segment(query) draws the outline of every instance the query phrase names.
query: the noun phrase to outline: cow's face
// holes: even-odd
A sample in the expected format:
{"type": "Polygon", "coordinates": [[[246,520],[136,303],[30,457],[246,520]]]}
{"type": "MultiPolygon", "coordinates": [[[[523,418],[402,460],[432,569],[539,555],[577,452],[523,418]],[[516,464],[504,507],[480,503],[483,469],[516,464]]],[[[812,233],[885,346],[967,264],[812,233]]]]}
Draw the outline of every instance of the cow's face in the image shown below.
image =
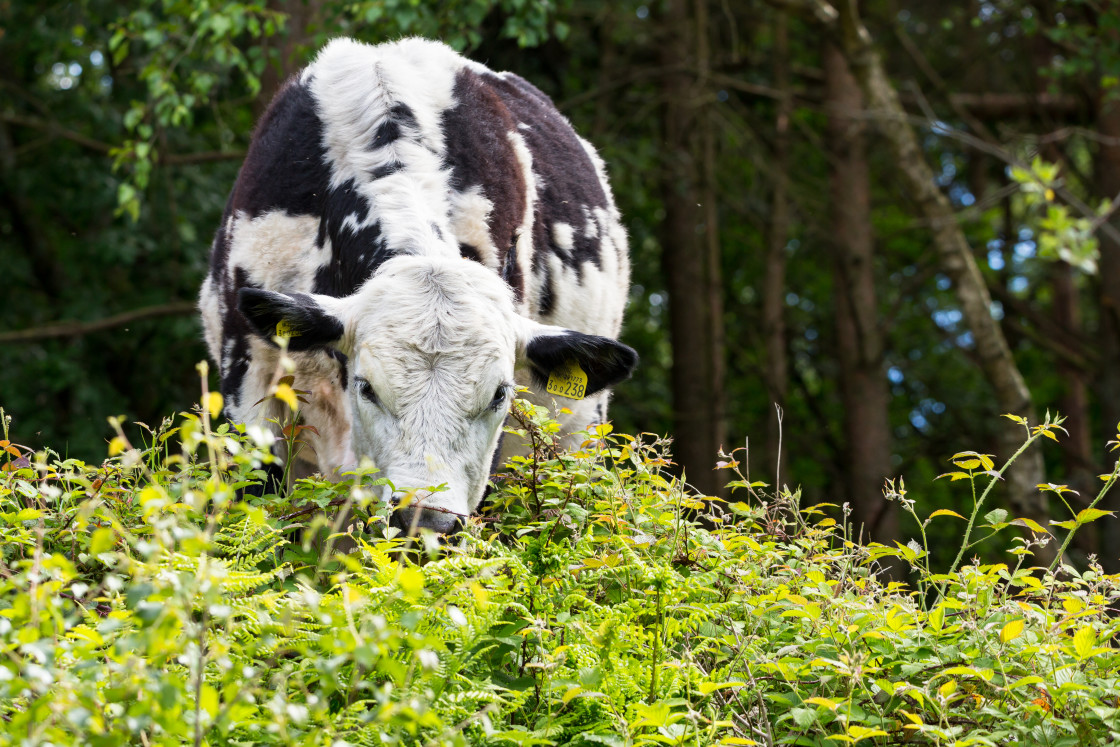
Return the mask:
{"type": "Polygon", "coordinates": [[[525,365],[541,385],[554,369],[575,360],[588,375],[587,396],[628,377],[637,359],[635,352],[617,341],[536,323],[516,313],[508,287],[497,275],[474,261],[401,256],[390,260],[354,296],[287,295],[249,288],[240,291],[240,308],[261,336],[271,339],[282,321],[290,334],[289,348],[299,350],[333,347],[347,355],[353,448],[357,457],[368,456],[397,489],[398,501],[407,490],[446,486],[446,490],[416,493],[410,508],[397,512],[398,524],[429,528],[444,533],[454,531],[480,503],[514,390],[514,368],[525,365]]]}

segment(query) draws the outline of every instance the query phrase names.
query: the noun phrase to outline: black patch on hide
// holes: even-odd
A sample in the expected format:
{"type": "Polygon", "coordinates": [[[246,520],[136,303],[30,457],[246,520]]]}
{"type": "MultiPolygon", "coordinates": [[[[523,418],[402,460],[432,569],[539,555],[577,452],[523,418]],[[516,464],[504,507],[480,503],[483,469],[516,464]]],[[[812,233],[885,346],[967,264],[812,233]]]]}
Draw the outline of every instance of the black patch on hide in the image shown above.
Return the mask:
{"type": "Polygon", "coordinates": [[[403,164],[394,159],[394,160],[371,171],[371,179],[376,180],[381,179],[399,172],[403,169],[403,164]]]}
{"type": "Polygon", "coordinates": [[[497,94],[516,120],[529,127],[518,129],[532,156],[538,190],[533,230],[534,252],[532,270],[537,273],[545,262],[545,252],[549,251],[562,259],[565,265],[578,269],[583,262],[592,262],[597,268],[601,262],[601,242],[607,227],[597,225],[592,236],[586,236],[587,218],[591,209],[600,208],[609,211],[610,204],[594,165],[571,126],[544,94],[530,83],[517,75],[507,73],[502,75],[486,74],[482,78],[497,94]],[[558,221],[572,225],[574,245],[570,252],[555,246],[551,228],[558,221]]]}
{"type": "MultiPolygon", "coordinates": [[[[450,188],[460,194],[476,186],[493,205],[487,221],[491,242],[498,250],[497,264],[501,268],[507,267],[510,238],[522,223],[527,202],[526,185],[521,167],[507,134],[516,130],[516,122],[495,91],[482,76],[468,69],[458,71],[454,91],[456,106],[443,112],[441,119],[441,129],[446,135],[444,166],[450,170],[450,188]]],[[[508,279],[518,301],[523,298],[526,290],[522,278],[515,284],[508,279]]],[[[469,255],[460,244],[460,254],[475,259],[481,259],[476,247],[469,255]]]]}
{"type": "Polygon", "coordinates": [[[279,91],[258,123],[231,197],[231,206],[234,211],[243,211],[251,219],[272,210],[283,210],[292,215],[319,215],[329,180],[330,171],[326,152],[322,144],[323,127],[310,89],[293,76],[279,91]]]}
{"type": "Polygon", "coordinates": [[[385,242],[378,222],[355,229],[353,225],[366,223],[370,214],[370,204],[352,178],[328,193],[324,206],[316,242],[321,248],[329,238],[332,257],[316,274],[313,286],[314,292],[339,297],[351,295],[393,254],[385,242]]]}
{"type": "Polygon", "coordinates": [[[417,134],[419,129],[415,116],[409,106],[399,102],[391,107],[385,118],[376,131],[370,148],[374,150],[392,144],[403,136],[409,136],[417,134]]]}

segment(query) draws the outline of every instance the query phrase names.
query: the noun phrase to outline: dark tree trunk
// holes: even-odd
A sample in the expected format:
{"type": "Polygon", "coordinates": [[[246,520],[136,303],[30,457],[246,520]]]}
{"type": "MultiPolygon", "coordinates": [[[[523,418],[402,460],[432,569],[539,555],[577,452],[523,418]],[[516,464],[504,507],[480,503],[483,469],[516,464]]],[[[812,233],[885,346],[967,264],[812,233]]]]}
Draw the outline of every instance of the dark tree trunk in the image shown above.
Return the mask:
{"type": "Polygon", "coordinates": [[[781,489],[783,481],[789,482],[788,460],[780,438],[779,408],[785,408],[788,386],[788,364],[785,315],[786,273],[786,249],[789,238],[789,162],[791,109],[788,38],[788,17],[779,13],[775,21],[775,44],[774,75],[775,87],[782,95],[777,104],[773,161],[773,187],[765,269],[765,282],[762,291],[763,314],[762,327],[766,353],[765,373],[767,388],[773,406],[769,414],[765,454],[766,462],[761,471],[765,475],[774,469],[776,489],[781,489]]]}
{"type": "MultiPolygon", "coordinates": [[[[1102,418],[1103,434],[1106,440],[1113,437],[1120,422],[1120,244],[1100,231],[1099,288],[1098,298],[1099,326],[1096,337],[1099,342],[1100,366],[1095,388],[1102,418]]],[[[1096,177],[1100,194],[1113,199],[1120,193],[1120,115],[1120,103],[1110,101],[1102,104],[1098,119],[1098,130],[1102,137],[1096,162],[1096,177]]],[[[1115,521],[1101,522],[1100,553],[1102,564],[1109,573],[1120,572],[1120,528],[1115,521]]],[[[1106,497],[1101,508],[1120,512],[1120,491],[1112,490],[1106,497]]],[[[1113,213],[1112,224],[1120,229],[1120,217],[1113,213]]],[[[1111,454],[1104,462],[1106,468],[1113,462],[1111,454]]]]}
{"type": "MultiPolygon", "coordinates": [[[[870,34],[859,18],[855,0],[841,0],[837,16],[820,15],[821,20],[831,27],[842,42],[845,56],[863,91],[887,147],[899,170],[903,186],[932,230],[932,242],[941,268],[952,282],[964,319],[974,338],[979,365],[992,390],[1000,412],[1019,415],[1034,425],[1038,422],[1032,396],[1018,368],[1009,345],[991,311],[991,297],[971,249],[958,223],[949,199],[939,188],[873,42],[870,34]]],[[[1008,499],[1016,517],[1028,517],[1044,525],[1049,519],[1048,503],[1035,487],[1046,480],[1041,450],[1036,447],[1022,454],[1016,464],[1005,476],[1008,499]]],[[[1026,437],[1020,428],[1002,427],[999,434],[999,453],[1008,458],[1026,437]]],[[[1055,548],[1051,546],[1036,552],[1035,561],[1041,564],[1049,564],[1055,548]]]]}
{"type": "Polygon", "coordinates": [[[874,256],[870,206],[870,180],[867,160],[863,96],[842,52],[833,44],[826,42],[823,49],[830,172],[830,219],[834,273],[833,293],[846,445],[846,500],[851,504],[853,525],[856,533],[887,544],[897,537],[897,519],[893,504],[882,499],[882,487],[890,469],[889,389],[883,366],[884,343],[878,315],[874,273],[874,256]]]}
{"type": "MultiPolygon", "coordinates": [[[[701,119],[703,101],[696,74],[683,71],[667,75],[662,83],[664,156],[661,191],[666,215],[661,230],[663,265],[669,297],[670,334],[673,348],[671,379],[674,419],[674,451],[677,463],[686,471],[689,482],[705,494],[718,495],[722,486],[713,466],[724,439],[723,332],[718,246],[709,233],[717,228],[709,224],[715,219],[711,170],[714,166],[714,144],[700,130],[705,126],[701,119]]],[[[661,26],[661,63],[670,68],[692,67],[698,64],[694,40],[707,30],[690,14],[687,0],[667,2],[661,26]]]]}

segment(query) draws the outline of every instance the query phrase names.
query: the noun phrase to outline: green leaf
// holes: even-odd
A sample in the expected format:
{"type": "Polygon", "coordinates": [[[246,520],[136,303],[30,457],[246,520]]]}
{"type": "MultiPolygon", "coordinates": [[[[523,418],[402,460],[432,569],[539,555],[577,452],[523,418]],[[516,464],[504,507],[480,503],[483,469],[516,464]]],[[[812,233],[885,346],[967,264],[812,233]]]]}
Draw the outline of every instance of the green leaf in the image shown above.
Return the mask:
{"type": "Polygon", "coordinates": [[[995,509],[985,514],[984,521],[990,524],[1003,524],[1006,520],[1008,513],[1005,509],[995,509]]]}
{"type": "Polygon", "coordinates": [[[1073,635],[1073,642],[1074,650],[1079,659],[1083,660],[1090,656],[1094,649],[1097,639],[1095,631],[1089,626],[1083,626],[1073,635]]]}
{"type": "Polygon", "coordinates": [[[1114,512],[1093,508],[1086,508],[1079,512],[1076,517],[1076,522],[1078,526],[1095,521],[1105,516],[1113,516],[1114,512]]]}
{"type": "Polygon", "coordinates": [[[1023,631],[1025,624],[1023,619],[1016,619],[1005,624],[1002,628],[1000,634],[1000,639],[1001,643],[1006,643],[1019,637],[1023,631]]]}

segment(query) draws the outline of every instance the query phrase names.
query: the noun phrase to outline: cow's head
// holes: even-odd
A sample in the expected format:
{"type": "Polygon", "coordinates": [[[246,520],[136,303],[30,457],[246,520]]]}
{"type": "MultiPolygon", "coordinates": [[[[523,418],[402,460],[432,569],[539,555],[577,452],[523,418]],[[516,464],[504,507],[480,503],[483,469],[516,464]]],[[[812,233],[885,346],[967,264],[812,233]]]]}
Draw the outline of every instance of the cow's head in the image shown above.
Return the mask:
{"type": "Polygon", "coordinates": [[[238,307],[260,335],[270,341],[279,327],[290,336],[289,349],[295,351],[333,348],[347,355],[353,448],[356,457],[368,456],[397,489],[446,485],[448,489],[423,495],[395,516],[399,525],[425,527],[443,533],[454,532],[481,501],[504,421],[514,395],[514,369],[526,365],[541,387],[554,370],[574,360],[587,375],[586,396],[627,378],[638,360],[635,351],[615,340],[538,323],[516,313],[508,286],[493,272],[470,260],[401,256],[388,260],[358,292],[348,297],[279,293],[242,287],[238,307]]]}

